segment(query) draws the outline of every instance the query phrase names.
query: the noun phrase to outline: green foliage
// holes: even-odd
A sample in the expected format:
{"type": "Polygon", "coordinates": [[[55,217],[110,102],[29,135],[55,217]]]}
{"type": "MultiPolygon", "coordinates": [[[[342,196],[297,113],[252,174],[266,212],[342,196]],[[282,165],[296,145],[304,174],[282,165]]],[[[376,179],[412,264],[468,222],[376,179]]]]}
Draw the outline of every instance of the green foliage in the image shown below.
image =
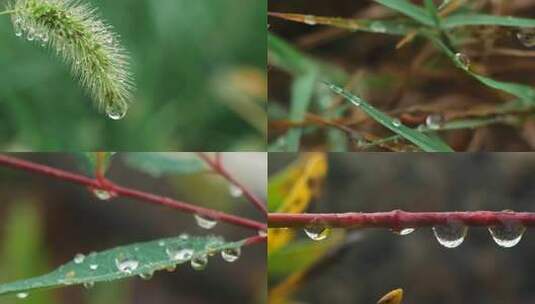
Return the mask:
{"type": "Polygon", "coordinates": [[[91,253],[83,258],[79,257],[68,263],[61,266],[54,271],[41,276],[9,283],[0,284],[0,295],[15,293],[26,293],[33,290],[55,288],[79,284],[90,286],[96,283],[121,279],[136,276],[147,278],[151,277],[155,271],[173,268],[177,265],[189,262],[202,264],[209,256],[226,249],[233,249],[240,248],[244,241],[228,243],[219,237],[195,237],[182,235],[177,237],[169,238],[143,243],[132,244],[127,246],[120,247],[97,253],[91,253]],[[188,253],[180,252],[182,250],[192,250],[188,253]]]}
{"type": "Polygon", "coordinates": [[[193,153],[171,153],[137,152],[132,152],[130,153],[126,153],[126,162],[132,167],[156,177],[168,174],[187,174],[199,172],[207,169],[206,164],[193,153]]]}

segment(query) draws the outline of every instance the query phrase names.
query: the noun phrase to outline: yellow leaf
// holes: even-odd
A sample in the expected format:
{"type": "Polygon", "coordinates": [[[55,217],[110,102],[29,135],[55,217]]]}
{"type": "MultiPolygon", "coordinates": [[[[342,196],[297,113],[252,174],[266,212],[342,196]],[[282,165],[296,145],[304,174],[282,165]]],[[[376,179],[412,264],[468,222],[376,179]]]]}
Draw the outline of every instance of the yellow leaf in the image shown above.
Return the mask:
{"type": "Polygon", "coordinates": [[[403,289],[399,288],[394,290],[393,290],[388,293],[380,299],[377,303],[378,304],[401,304],[403,297],[403,289]]]}
{"type": "MultiPolygon", "coordinates": [[[[318,194],[320,190],[327,171],[327,158],[325,153],[315,152],[302,154],[300,158],[281,173],[270,179],[268,193],[270,210],[283,213],[301,213],[308,207],[312,198],[318,194]]],[[[270,229],[268,232],[268,252],[271,252],[283,246],[293,238],[293,231],[286,229],[270,229]]]]}

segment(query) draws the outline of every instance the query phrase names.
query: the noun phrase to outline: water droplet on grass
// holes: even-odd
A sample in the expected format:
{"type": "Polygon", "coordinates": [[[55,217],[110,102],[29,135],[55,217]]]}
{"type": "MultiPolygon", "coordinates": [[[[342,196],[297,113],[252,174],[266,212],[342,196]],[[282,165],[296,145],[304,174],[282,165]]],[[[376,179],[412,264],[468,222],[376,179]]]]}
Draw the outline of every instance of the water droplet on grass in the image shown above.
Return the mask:
{"type": "Polygon", "coordinates": [[[85,255],[80,253],[79,253],[77,254],[76,254],[73,260],[75,264],[79,264],[83,263],[85,259],[85,255]]]}
{"type": "Polygon", "coordinates": [[[93,288],[95,284],[95,283],[91,281],[92,282],[87,282],[83,283],[84,288],[89,289],[93,288]]]}
{"type": "Polygon", "coordinates": [[[228,248],[221,251],[221,255],[223,259],[224,260],[228,262],[233,262],[237,260],[240,257],[241,253],[241,248],[237,247],[238,248],[228,248]]]}
{"type": "Polygon", "coordinates": [[[166,252],[169,258],[174,261],[181,263],[191,259],[194,253],[194,250],[189,248],[176,248],[168,247],[167,249],[166,247],[166,252]]]}
{"type": "Polygon", "coordinates": [[[310,25],[316,25],[317,23],[315,16],[311,15],[306,15],[305,17],[304,15],[304,20],[303,20],[305,24],[310,25]]]}
{"type": "Polygon", "coordinates": [[[139,274],[139,277],[144,280],[148,280],[152,279],[152,278],[154,274],[154,272],[145,272],[147,273],[143,273],[139,274]]]}
{"type": "Polygon", "coordinates": [[[535,30],[531,28],[526,28],[524,29],[519,29],[519,30],[516,34],[517,39],[526,47],[535,47],[535,30]]]}
{"type": "Polygon", "coordinates": [[[94,271],[98,269],[99,265],[97,264],[90,264],[89,266],[90,270],[93,270],[94,271]]]}
{"type": "Polygon", "coordinates": [[[370,25],[370,29],[375,32],[381,33],[385,33],[387,29],[386,28],[381,22],[372,22],[370,25]]]}
{"type": "Polygon", "coordinates": [[[459,64],[460,64],[463,69],[468,70],[470,66],[470,59],[466,54],[460,53],[456,53],[455,56],[455,58],[459,64]]]}
{"type": "Polygon", "coordinates": [[[432,130],[436,130],[440,129],[444,122],[444,117],[440,114],[436,113],[438,114],[431,114],[427,116],[425,121],[427,128],[432,130]]]}
{"type": "Polygon", "coordinates": [[[457,221],[453,221],[449,223],[444,225],[437,225],[432,228],[435,236],[439,243],[445,247],[450,248],[454,248],[460,245],[464,240],[468,231],[468,227],[462,223],[457,221]]]}
{"type": "Polygon", "coordinates": [[[202,256],[197,256],[192,259],[191,260],[191,266],[194,270],[198,271],[203,270],[207,267],[208,261],[208,257],[205,255],[200,255],[202,256]]]}
{"type": "Polygon", "coordinates": [[[200,215],[195,214],[194,217],[196,222],[198,226],[204,229],[212,229],[217,223],[217,221],[200,215]]]}
{"type": "Polygon", "coordinates": [[[402,125],[400,120],[398,119],[393,119],[392,123],[394,127],[398,128],[399,127],[402,125]]]}

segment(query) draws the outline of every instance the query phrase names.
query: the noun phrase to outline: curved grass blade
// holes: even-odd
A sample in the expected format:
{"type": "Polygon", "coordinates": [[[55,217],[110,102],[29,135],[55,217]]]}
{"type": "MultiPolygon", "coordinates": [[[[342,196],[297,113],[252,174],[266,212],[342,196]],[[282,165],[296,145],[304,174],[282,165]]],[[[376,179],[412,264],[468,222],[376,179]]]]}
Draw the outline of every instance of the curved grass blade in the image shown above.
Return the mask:
{"type": "Polygon", "coordinates": [[[205,163],[201,160],[193,153],[174,153],[152,152],[133,152],[129,153],[126,153],[126,162],[130,167],[135,168],[152,176],[157,177],[167,174],[190,174],[199,172],[207,169],[205,163]]]}
{"type": "Polygon", "coordinates": [[[535,19],[521,18],[509,16],[500,16],[484,14],[464,13],[462,14],[458,14],[447,17],[442,20],[442,26],[445,28],[452,28],[462,26],[472,26],[481,25],[498,26],[521,27],[535,27],[535,19]]]}
{"type": "Polygon", "coordinates": [[[325,25],[345,29],[352,31],[362,31],[366,32],[387,34],[394,35],[407,35],[411,30],[416,30],[419,28],[415,24],[396,20],[378,20],[358,19],[354,19],[335,17],[318,16],[301,14],[287,13],[267,13],[271,16],[291,21],[312,25],[325,25]]]}
{"type": "Polygon", "coordinates": [[[346,91],[342,88],[334,84],[326,82],[329,88],[335,93],[342,96],[365,112],[380,124],[411,142],[426,152],[454,152],[445,142],[435,139],[433,139],[424,134],[406,126],[395,120],[391,117],[377,109],[362,99],[346,91]]]}
{"type": "Polygon", "coordinates": [[[180,236],[124,246],[97,253],[92,253],[82,259],[76,259],[45,275],[0,285],[0,295],[16,293],[26,293],[34,290],[56,288],[79,284],[87,284],[91,285],[97,282],[104,282],[136,276],[149,277],[156,271],[173,268],[177,265],[185,263],[194,259],[203,259],[212,254],[226,249],[239,248],[243,245],[244,241],[226,243],[222,238],[213,236],[199,237],[192,237],[180,236]],[[189,254],[177,254],[181,249],[194,250],[189,254]]]}
{"type": "Polygon", "coordinates": [[[399,12],[425,25],[433,27],[435,26],[435,20],[430,16],[426,10],[409,2],[405,0],[376,0],[374,1],[383,5],[399,12]]]}

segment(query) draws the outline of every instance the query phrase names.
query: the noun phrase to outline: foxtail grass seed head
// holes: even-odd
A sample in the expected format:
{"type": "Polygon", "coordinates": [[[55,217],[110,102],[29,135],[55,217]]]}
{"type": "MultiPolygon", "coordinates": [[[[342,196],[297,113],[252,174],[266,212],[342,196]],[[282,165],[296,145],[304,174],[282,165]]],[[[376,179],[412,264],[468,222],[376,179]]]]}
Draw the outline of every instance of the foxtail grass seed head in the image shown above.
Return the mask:
{"type": "Polygon", "coordinates": [[[94,8],[77,0],[13,0],[8,9],[16,11],[11,16],[16,37],[23,37],[29,41],[36,41],[44,46],[48,46],[71,67],[71,71],[89,93],[98,109],[106,112],[111,119],[117,120],[125,117],[132,95],[133,86],[132,76],[129,70],[129,57],[119,43],[119,37],[112,30],[110,26],[101,21],[94,8]]]}

